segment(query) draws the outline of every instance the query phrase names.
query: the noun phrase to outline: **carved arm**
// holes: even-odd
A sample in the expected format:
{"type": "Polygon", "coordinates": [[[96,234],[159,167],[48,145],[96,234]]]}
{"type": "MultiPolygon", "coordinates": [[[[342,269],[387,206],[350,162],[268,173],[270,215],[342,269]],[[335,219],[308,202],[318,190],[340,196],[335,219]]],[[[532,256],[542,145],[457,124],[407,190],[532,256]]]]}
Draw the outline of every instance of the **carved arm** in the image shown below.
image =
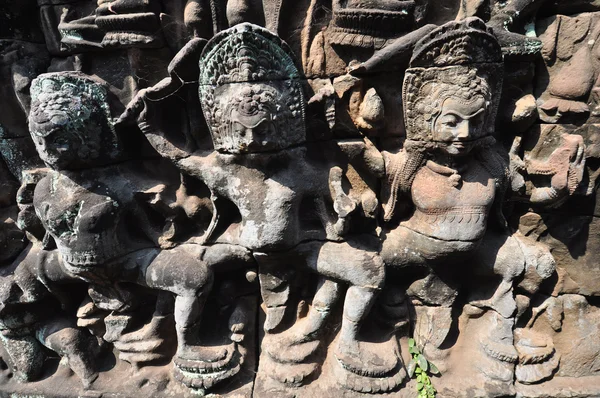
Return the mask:
{"type": "Polygon", "coordinates": [[[196,83],[199,75],[198,60],[201,52],[207,40],[196,38],[187,43],[172,60],[168,67],[169,77],[162,80],[154,86],[140,90],[130,102],[124,112],[120,117],[117,123],[122,123],[129,120],[135,121],[150,143],[161,155],[174,161],[187,156],[193,151],[193,144],[188,137],[183,137],[176,132],[169,131],[171,126],[165,123],[165,101],[175,95],[187,84],[196,83]]]}

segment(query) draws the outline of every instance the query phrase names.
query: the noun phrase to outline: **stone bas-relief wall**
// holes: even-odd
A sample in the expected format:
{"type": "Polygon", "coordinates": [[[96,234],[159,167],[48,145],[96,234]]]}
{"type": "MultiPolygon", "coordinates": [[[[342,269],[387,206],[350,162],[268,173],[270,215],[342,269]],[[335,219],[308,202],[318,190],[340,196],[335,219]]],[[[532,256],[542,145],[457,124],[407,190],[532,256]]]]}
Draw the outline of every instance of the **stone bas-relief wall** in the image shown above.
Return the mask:
{"type": "Polygon", "coordinates": [[[114,0],[30,0],[0,4],[0,213],[0,395],[59,397],[370,397],[600,397],[600,245],[596,186],[600,170],[600,51],[600,2],[593,0],[114,0]]]}

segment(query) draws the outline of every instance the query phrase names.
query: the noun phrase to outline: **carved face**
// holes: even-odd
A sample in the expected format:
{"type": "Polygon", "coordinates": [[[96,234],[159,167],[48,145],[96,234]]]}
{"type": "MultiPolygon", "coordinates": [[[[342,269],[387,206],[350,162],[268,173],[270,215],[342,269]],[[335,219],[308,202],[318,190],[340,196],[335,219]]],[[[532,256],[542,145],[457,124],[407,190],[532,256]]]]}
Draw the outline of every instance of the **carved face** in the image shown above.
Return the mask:
{"type": "Polygon", "coordinates": [[[464,156],[470,153],[475,146],[477,141],[486,135],[485,125],[486,107],[486,101],[483,96],[477,95],[472,98],[467,100],[457,97],[450,97],[444,100],[440,113],[433,124],[432,138],[436,143],[439,149],[449,155],[456,156],[464,156]]]}
{"type": "Polygon", "coordinates": [[[273,120],[276,118],[276,105],[274,102],[276,98],[276,93],[272,92],[267,86],[263,87],[256,85],[252,87],[245,87],[241,90],[240,95],[233,104],[230,115],[229,126],[232,136],[237,140],[237,144],[240,152],[255,152],[274,149],[277,138],[277,130],[273,120]]]}
{"type": "Polygon", "coordinates": [[[215,96],[218,100],[216,113],[220,121],[217,128],[213,133],[213,137],[215,148],[222,151],[236,154],[261,152],[284,149],[304,138],[304,130],[300,131],[297,125],[293,123],[293,115],[286,102],[288,98],[281,92],[286,92],[271,84],[253,83],[239,83],[224,86],[216,90],[215,96]]]}
{"type": "MultiPolygon", "coordinates": [[[[29,118],[29,124],[30,132],[40,158],[50,167],[58,170],[92,164],[101,156],[102,147],[106,144],[103,135],[110,135],[109,140],[114,140],[108,126],[106,112],[102,107],[99,100],[104,98],[102,89],[94,83],[71,77],[56,74],[49,76],[43,76],[35,80],[32,89],[32,106],[29,118]]],[[[114,145],[116,150],[116,141],[114,145]]]]}

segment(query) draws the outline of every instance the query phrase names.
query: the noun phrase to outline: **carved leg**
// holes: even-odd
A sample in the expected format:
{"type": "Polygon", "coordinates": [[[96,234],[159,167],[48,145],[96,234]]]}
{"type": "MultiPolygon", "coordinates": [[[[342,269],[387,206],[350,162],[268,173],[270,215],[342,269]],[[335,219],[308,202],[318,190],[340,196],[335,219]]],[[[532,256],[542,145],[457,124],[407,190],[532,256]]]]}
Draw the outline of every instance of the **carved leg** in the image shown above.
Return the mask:
{"type": "Polygon", "coordinates": [[[339,283],[325,278],[321,278],[311,306],[307,315],[299,320],[290,328],[280,333],[266,333],[262,345],[267,360],[263,362],[263,366],[267,367],[271,377],[283,383],[300,385],[319,368],[316,354],[321,345],[321,339],[325,324],[330,314],[331,309],[339,298],[339,283]]]}
{"type": "Polygon", "coordinates": [[[203,309],[212,287],[215,269],[239,268],[252,260],[250,253],[245,248],[229,245],[216,245],[207,247],[196,245],[182,245],[173,249],[160,252],[146,267],[142,267],[143,281],[147,286],[172,292],[176,295],[174,315],[178,340],[178,348],[174,359],[175,367],[175,377],[189,387],[196,389],[206,389],[223,380],[230,378],[239,372],[244,359],[235,341],[231,341],[226,345],[203,345],[200,340],[201,322],[203,309]]]}
{"type": "Polygon", "coordinates": [[[280,265],[285,261],[280,256],[270,255],[266,253],[254,253],[254,257],[259,267],[259,275],[261,296],[265,307],[266,317],[264,325],[264,330],[268,333],[272,332],[279,328],[285,316],[290,293],[289,280],[292,276],[293,270],[288,266],[289,262],[284,266],[280,265]]]}
{"type": "Polygon", "coordinates": [[[342,324],[336,354],[338,359],[358,372],[363,367],[365,363],[376,362],[376,358],[369,358],[367,353],[362,353],[359,346],[358,336],[360,327],[370,310],[380,289],[374,288],[351,286],[348,290],[345,299],[342,324]]]}
{"type": "Polygon", "coordinates": [[[95,359],[100,352],[101,348],[97,339],[88,333],[85,329],[77,327],[74,319],[63,318],[46,322],[46,324],[38,330],[37,335],[38,340],[65,359],[69,367],[82,381],[84,388],[88,388],[98,375],[95,364],[95,359]]]}
{"type": "MultiPolygon", "coordinates": [[[[512,380],[514,373],[514,365],[518,357],[513,338],[513,331],[517,307],[513,289],[514,280],[525,271],[525,256],[519,242],[514,236],[500,235],[488,231],[474,257],[475,271],[489,278],[501,278],[490,298],[485,299],[471,300],[469,305],[483,309],[489,309],[482,318],[488,321],[489,325],[485,327],[486,333],[481,333],[479,340],[480,347],[490,360],[489,364],[483,369],[487,376],[493,379],[503,381],[512,380]]],[[[483,290],[480,295],[487,294],[483,290]]]]}
{"type": "MultiPolygon", "coordinates": [[[[313,247],[307,258],[307,264],[321,275],[350,284],[345,297],[341,329],[334,352],[335,358],[334,371],[338,377],[338,381],[347,388],[358,391],[384,392],[394,388],[402,382],[405,376],[403,369],[396,337],[392,330],[367,340],[361,328],[384,284],[385,272],[383,261],[377,252],[378,242],[373,241],[368,237],[361,237],[353,241],[340,243],[327,242],[318,247],[313,247]]],[[[301,250],[309,250],[311,244],[306,244],[301,250]]]]}
{"type": "MultiPolygon", "coordinates": [[[[152,288],[169,291],[176,295],[174,313],[178,342],[178,357],[191,359],[202,355],[198,353],[192,353],[198,344],[201,317],[204,305],[213,283],[213,273],[209,266],[201,260],[203,252],[201,246],[185,245],[171,250],[161,251],[143,270],[144,284],[152,288]]],[[[206,353],[208,357],[204,359],[212,360],[210,353],[206,353]]]]}
{"type": "Polygon", "coordinates": [[[321,279],[311,307],[304,323],[302,335],[305,336],[310,337],[319,335],[329,316],[332,308],[340,297],[340,286],[338,283],[328,279],[321,279]]]}
{"type": "Polygon", "coordinates": [[[202,347],[199,341],[202,312],[213,282],[213,274],[208,264],[202,261],[203,250],[202,246],[184,245],[171,250],[164,250],[150,260],[148,265],[142,268],[142,283],[152,288],[169,291],[175,294],[174,316],[176,327],[178,345],[176,358],[189,361],[208,362],[217,362],[225,356],[222,350],[216,351],[208,347],[202,347]]]}
{"type": "Polygon", "coordinates": [[[339,284],[329,279],[322,278],[319,282],[319,284],[308,313],[304,318],[298,320],[292,327],[281,333],[270,333],[265,336],[264,350],[275,361],[281,363],[298,363],[305,362],[319,349],[321,333],[330,314],[331,309],[339,298],[339,284]]]}

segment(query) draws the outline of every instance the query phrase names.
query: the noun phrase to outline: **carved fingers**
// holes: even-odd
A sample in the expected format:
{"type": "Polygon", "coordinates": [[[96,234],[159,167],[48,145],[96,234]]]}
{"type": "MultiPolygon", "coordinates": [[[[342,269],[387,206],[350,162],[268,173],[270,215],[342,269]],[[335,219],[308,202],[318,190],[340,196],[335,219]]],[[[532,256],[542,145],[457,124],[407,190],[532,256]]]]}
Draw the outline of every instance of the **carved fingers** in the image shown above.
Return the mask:
{"type": "Polygon", "coordinates": [[[339,218],[343,219],[347,218],[350,214],[356,210],[357,206],[356,201],[350,198],[344,191],[342,185],[343,172],[341,168],[336,166],[330,170],[329,181],[330,189],[334,198],[334,211],[338,214],[339,218]]]}

